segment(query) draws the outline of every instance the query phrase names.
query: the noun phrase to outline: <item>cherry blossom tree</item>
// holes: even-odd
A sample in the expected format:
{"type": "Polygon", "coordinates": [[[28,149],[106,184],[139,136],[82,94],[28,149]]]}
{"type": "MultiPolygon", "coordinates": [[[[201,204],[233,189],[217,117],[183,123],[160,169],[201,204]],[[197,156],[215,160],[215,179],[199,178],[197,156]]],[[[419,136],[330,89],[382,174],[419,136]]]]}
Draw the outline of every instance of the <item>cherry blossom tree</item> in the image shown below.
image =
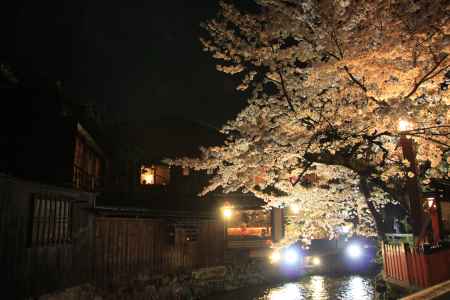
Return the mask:
{"type": "Polygon", "coordinates": [[[248,94],[248,105],[231,121],[224,125],[222,131],[227,137],[223,146],[202,149],[203,157],[168,160],[172,164],[202,170],[212,170],[214,175],[202,194],[221,188],[226,192],[238,190],[250,192],[264,200],[268,206],[284,207],[294,204],[300,207],[300,214],[292,216],[292,224],[301,224],[284,242],[299,238],[309,239],[320,236],[333,236],[337,227],[352,221],[356,234],[383,234],[383,218],[380,211],[387,202],[395,202],[408,208],[403,191],[406,177],[416,177],[425,189],[434,178],[449,179],[450,96],[448,89],[450,82],[450,6],[446,0],[378,0],[368,1],[344,0],[255,0],[255,11],[247,12],[228,2],[222,2],[220,13],[204,25],[209,37],[201,40],[205,50],[218,60],[217,70],[240,79],[238,89],[248,94]],[[418,170],[413,170],[409,161],[403,158],[399,140],[401,135],[413,139],[416,146],[418,170]],[[410,126],[401,132],[397,129],[400,119],[410,126]]]}

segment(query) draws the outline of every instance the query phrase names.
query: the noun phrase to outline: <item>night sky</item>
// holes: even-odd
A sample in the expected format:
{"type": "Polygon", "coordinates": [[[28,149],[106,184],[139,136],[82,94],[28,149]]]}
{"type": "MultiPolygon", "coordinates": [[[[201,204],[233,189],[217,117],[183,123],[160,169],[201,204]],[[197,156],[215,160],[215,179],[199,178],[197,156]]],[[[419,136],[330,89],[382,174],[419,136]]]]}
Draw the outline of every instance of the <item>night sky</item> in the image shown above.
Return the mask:
{"type": "Polygon", "coordinates": [[[96,102],[108,117],[135,121],[160,118],[166,116],[177,116],[207,123],[217,127],[235,115],[245,104],[244,96],[235,91],[236,80],[215,70],[215,62],[208,53],[202,51],[199,37],[206,34],[200,27],[200,22],[213,18],[218,10],[218,0],[178,0],[164,1],[142,0],[127,1],[85,0],[17,0],[0,6],[2,39],[1,46],[1,59],[34,71],[52,80],[62,80],[65,92],[72,98],[96,102]]]}

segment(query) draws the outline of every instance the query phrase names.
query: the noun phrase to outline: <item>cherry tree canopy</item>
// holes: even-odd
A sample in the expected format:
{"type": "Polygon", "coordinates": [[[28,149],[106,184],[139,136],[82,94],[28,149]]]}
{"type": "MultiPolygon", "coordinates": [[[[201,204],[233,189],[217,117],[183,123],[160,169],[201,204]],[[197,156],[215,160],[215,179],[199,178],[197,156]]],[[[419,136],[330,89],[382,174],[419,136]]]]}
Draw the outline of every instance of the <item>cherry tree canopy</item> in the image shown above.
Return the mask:
{"type": "Polygon", "coordinates": [[[228,137],[223,146],[203,149],[203,157],[168,160],[172,164],[203,170],[213,170],[214,175],[203,194],[220,187],[226,192],[240,190],[253,193],[266,201],[269,206],[286,206],[296,202],[302,210],[295,221],[303,224],[293,237],[313,238],[322,235],[332,235],[337,226],[350,221],[357,225],[358,233],[369,233],[375,223],[380,233],[383,220],[378,211],[389,201],[405,202],[399,193],[406,177],[418,176],[424,186],[430,183],[430,178],[449,178],[450,96],[448,89],[450,82],[450,6],[447,0],[379,0],[367,1],[345,0],[256,0],[258,12],[245,12],[227,2],[222,2],[219,16],[203,25],[209,34],[202,42],[205,50],[211,53],[219,62],[216,69],[241,79],[241,84],[237,88],[248,93],[248,105],[236,118],[225,125],[222,130],[228,137]],[[419,172],[412,172],[409,162],[403,158],[398,142],[400,134],[397,128],[401,119],[407,127],[400,133],[415,140],[419,172]]]}

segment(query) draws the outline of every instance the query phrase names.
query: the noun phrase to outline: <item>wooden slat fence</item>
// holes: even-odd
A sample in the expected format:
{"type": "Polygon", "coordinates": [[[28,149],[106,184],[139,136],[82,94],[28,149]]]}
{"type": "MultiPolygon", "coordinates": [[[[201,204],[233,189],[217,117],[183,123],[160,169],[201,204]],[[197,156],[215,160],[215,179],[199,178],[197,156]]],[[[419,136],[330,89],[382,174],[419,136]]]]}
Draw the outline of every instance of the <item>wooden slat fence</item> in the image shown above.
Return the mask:
{"type": "Polygon", "coordinates": [[[109,217],[96,217],[95,254],[95,281],[97,286],[104,287],[117,284],[135,277],[140,274],[153,275],[174,272],[181,269],[189,269],[219,265],[223,263],[224,244],[224,237],[223,224],[214,220],[204,220],[197,223],[198,233],[195,241],[187,241],[184,229],[163,220],[109,217]],[[173,226],[175,234],[171,242],[170,230],[173,226]]]}
{"type": "Polygon", "coordinates": [[[402,243],[398,244],[393,244],[383,243],[382,250],[383,250],[384,268],[385,275],[388,279],[392,279],[406,286],[413,286],[425,288],[446,280],[450,279],[450,249],[445,249],[427,254],[421,249],[407,245],[402,243]]]}

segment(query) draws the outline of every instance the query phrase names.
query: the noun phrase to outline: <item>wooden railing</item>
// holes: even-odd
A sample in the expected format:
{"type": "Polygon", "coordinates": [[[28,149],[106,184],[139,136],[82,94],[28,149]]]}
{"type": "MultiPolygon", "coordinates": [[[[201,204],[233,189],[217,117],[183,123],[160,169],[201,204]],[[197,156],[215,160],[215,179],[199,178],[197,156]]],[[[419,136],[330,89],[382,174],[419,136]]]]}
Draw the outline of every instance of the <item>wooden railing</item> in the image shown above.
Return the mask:
{"type": "Polygon", "coordinates": [[[408,244],[398,243],[395,244],[383,243],[382,247],[384,263],[384,271],[386,278],[405,286],[414,286],[424,288],[446,280],[450,279],[450,249],[438,249],[429,253],[422,248],[409,246],[408,244]]]}
{"type": "Polygon", "coordinates": [[[102,181],[100,177],[90,174],[81,168],[74,164],[73,169],[73,186],[74,188],[79,189],[90,192],[95,192],[99,190],[99,189],[102,185],[102,181]]]}

